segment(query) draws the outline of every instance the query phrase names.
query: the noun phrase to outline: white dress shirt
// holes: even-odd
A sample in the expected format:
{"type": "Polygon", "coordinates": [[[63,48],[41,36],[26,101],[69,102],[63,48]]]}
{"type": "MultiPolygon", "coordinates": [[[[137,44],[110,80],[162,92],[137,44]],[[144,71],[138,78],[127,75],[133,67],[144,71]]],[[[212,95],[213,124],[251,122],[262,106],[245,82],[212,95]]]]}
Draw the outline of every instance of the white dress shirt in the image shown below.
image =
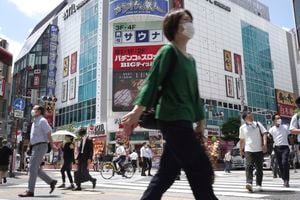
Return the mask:
{"type": "Polygon", "coordinates": [[[275,146],[288,146],[288,136],[290,133],[287,126],[285,125],[280,125],[279,127],[275,126],[274,126],[269,129],[269,133],[272,135],[274,142],[275,146]]]}

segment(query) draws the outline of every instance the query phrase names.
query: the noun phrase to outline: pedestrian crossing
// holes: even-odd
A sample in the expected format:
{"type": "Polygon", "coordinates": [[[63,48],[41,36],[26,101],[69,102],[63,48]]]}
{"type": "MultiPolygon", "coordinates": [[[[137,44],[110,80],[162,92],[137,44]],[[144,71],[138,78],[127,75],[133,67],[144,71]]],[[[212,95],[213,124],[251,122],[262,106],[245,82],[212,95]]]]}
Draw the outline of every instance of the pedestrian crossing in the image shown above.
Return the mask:
{"type": "MultiPolygon", "coordinates": [[[[275,194],[300,192],[300,179],[292,179],[290,182],[290,188],[284,188],[281,179],[274,179],[270,176],[264,176],[263,184],[262,188],[263,192],[259,192],[249,193],[245,188],[245,176],[243,172],[234,172],[230,174],[225,174],[222,172],[216,172],[216,177],[215,184],[213,185],[215,193],[218,196],[244,197],[256,199],[262,198],[266,198],[270,197],[275,194]]],[[[119,178],[109,180],[105,180],[98,176],[97,177],[97,190],[111,190],[134,191],[144,191],[147,187],[150,181],[149,177],[144,178],[136,174],[134,179],[125,179],[119,178]]],[[[182,179],[180,181],[176,181],[172,186],[166,193],[171,193],[186,194],[193,195],[188,182],[184,175],[181,175],[182,179]]],[[[36,185],[37,188],[47,188],[50,186],[39,180],[36,185]]],[[[93,186],[88,182],[81,185],[88,190],[93,186]]],[[[26,188],[28,183],[24,184],[14,185],[8,187],[22,187],[26,188]]],[[[59,174],[55,174],[54,177],[59,176],[59,174]]],[[[78,193],[74,192],[74,196],[78,193]]]]}

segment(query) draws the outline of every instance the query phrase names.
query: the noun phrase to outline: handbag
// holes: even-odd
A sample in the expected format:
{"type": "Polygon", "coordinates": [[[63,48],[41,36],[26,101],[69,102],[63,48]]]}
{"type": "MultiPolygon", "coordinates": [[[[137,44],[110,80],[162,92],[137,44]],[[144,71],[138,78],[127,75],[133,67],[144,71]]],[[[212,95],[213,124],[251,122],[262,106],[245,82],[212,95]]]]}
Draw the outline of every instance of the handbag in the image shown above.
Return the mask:
{"type": "Polygon", "coordinates": [[[145,110],[140,117],[139,122],[139,126],[144,128],[147,129],[152,129],[157,130],[159,129],[158,125],[157,120],[155,117],[156,112],[155,109],[157,104],[161,97],[163,93],[163,86],[166,85],[167,81],[170,79],[172,71],[174,70],[174,68],[176,60],[176,52],[175,47],[172,46],[171,56],[171,60],[170,64],[166,67],[168,67],[166,75],[161,84],[162,88],[158,92],[155,100],[151,108],[145,110]]]}

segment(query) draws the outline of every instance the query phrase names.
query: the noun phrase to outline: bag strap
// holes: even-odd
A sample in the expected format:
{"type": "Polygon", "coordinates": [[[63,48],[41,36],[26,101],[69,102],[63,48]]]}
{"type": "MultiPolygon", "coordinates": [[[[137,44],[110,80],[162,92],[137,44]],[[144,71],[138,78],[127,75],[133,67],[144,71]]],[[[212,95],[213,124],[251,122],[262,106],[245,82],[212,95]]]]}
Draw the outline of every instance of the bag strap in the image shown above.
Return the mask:
{"type": "Polygon", "coordinates": [[[158,91],[157,100],[156,102],[160,99],[163,93],[164,87],[167,83],[171,77],[172,72],[173,73],[177,59],[177,53],[175,47],[171,44],[171,53],[170,55],[171,61],[169,65],[167,65],[167,71],[165,76],[163,80],[161,85],[159,85],[163,88],[162,89],[158,91]]]}
{"type": "Polygon", "coordinates": [[[262,136],[263,136],[262,132],[260,128],[259,122],[257,121],[256,120],[257,125],[257,129],[258,128],[261,135],[262,136]]]}

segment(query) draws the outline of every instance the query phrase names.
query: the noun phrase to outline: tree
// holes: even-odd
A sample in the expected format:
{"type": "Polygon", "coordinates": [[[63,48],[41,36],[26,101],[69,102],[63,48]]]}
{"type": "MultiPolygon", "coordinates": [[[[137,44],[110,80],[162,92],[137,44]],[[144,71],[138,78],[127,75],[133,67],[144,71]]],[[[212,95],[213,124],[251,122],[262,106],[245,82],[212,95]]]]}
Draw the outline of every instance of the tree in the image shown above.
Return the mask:
{"type": "Polygon", "coordinates": [[[228,141],[234,141],[235,143],[238,142],[239,138],[239,132],[240,122],[240,118],[236,117],[231,117],[233,118],[230,118],[222,124],[221,129],[222,132],[224,136],[222,138],[223,140],[228,141]]]}

